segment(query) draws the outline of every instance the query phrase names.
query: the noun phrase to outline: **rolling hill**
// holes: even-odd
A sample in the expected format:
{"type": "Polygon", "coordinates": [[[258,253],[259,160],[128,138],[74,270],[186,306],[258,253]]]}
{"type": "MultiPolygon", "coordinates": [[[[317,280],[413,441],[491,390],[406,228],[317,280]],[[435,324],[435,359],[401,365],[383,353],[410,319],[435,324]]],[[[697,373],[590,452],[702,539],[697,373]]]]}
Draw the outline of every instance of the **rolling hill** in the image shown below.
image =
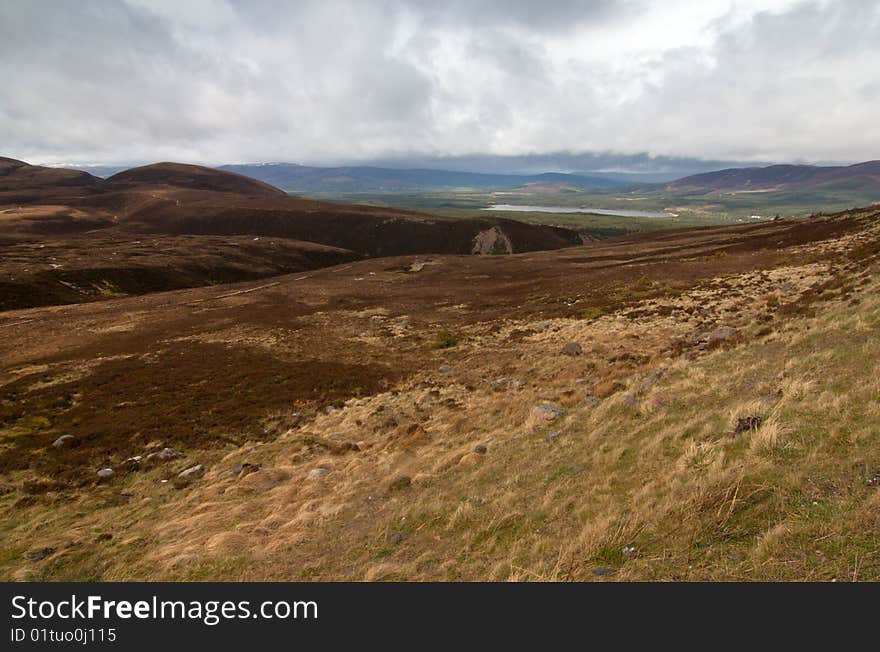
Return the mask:
{"type": "Polygon", "coordinates": [[[371,191],[384,192],[459,189],[514,188],[532,184],[553,185],[564,185],[583,188],[607,188],[621,186],[622,182],[602,177],[555,173],[529,175],[477,173],[446,170],[422,169],[400,169],[364,166],[344,167],[316,167],[285,163],[223,165],[221,169],[259,179],[290,192],[360,192],[371,191]]]}
{"type": "Polygon", "coordinates": [[[34,166],[12,159],[0,162],[0,240],[5,249],[0,264],[0,310],[81,301],[273,276],[368,257],[410,254],[499,254],[566,247],[582,243],[578,234],[568,229],[528,224],[493,217],[466,219],[437,217],[413,211],[338,204],[295,198],[261,181],[222,170],[174,163],[158,163],[118,173],[105,180],[77,171],[34,166]]]}
{"type": "Polygon", "coordinates": [[[844,166],[776,165],[764,167],[742,168],[733,168],[699,174],[682,178],[667,184],[667,190],[681,192],[733,192],[806,190],[872,192],[880,197],[880,160],[844,166]]]}

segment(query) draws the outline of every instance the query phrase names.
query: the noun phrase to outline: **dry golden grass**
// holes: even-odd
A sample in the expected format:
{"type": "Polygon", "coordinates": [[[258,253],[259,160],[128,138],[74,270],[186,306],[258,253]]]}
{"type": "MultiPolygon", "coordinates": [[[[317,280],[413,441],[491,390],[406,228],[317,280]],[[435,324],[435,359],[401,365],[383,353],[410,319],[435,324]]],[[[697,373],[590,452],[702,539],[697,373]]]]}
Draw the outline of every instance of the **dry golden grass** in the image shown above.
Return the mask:
{"type": "Polygon", "coordinates": [[[837,273],[828,263],[806,263],[715,279],[688,293],[644,300],[633,310],[576,319],[472,325],[463,330],[453,358],[445,348],[429,352],[437,364],[385,393],[356,399],[302,426],[289,414],[267,415],[267,440],[192,454],[173,463],[175,471],[201,462],[208,470],[204,478],[181,490],[161,481],[165,469],[133,473],[117,484],[16,508],[3,496],[1,574],[9,579],[192,580],[880,580],[880,490],[872,480],[880,465],[880,337],[880,277],[870,261],[859,273],[868,280],[844,299],[834,296],[814,304],[815,315],[762,318],[769,311],[796,300],[837,273]],[[740,328],[738,341],[711,352],[700,346],[698,338],[721,324],[740,328]],[[535,419],[532,409],[546,403],[566,410],[554,420],[535,419]],[[262,465],[261,471],[236,478],[230,469],[246,462],[262,465]],[[738,419],[761,416],[761,426],[736,434],[738,419]],[[582,356],[562,356],[562,346],[571,340],[583,344],[582,356]],[[30,560],[26,552],[53,547],[45,560],[30,560]],[[620,391],[596,392],[611,381],[620,391]],[[318,468],[330,471],[321,477],[309,477],[318,468]],[[438,371],[447,360],[453,370],[438,371]]]}

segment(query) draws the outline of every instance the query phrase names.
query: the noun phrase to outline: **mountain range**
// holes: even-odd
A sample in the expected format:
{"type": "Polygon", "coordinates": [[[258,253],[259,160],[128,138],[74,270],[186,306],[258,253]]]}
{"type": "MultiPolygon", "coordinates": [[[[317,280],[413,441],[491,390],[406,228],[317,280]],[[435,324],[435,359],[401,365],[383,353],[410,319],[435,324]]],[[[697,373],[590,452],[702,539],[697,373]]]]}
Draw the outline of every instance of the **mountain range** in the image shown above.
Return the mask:
{"type": "MultiPolygon", "coordinates": [[[[731,167],[685,176],[669,181],[662,181],[651,174],[583,173],[546,172],[538,173],[491,173],[466,170],[423,168],[394,167],[374,166],[349,166],[323,167],[280,162],[224,165],[216,168],[262,181],[286,192],[302,194],[376,192],[419,192],[524,188],[547,189],[605,190],[623,187],[653,188],[679,193],[701,194],[759,191],[764,192],[806,189],[830,192],[847,192],[876,193],[880,200],[880,161],[875,160],[846,166],[814,165],[772,165],[760,167],[731,167]]],[[[96,177],[111,177],[128,168],[113,166],[87,166],[82,169],[96,177]]],[[[79,177],[69,175],[68,181],[79,177]]]]}
{"type": "Polygon", "coordinates": [[[765,167],[733,168],[699,174],[681,178],[666,185],[667,189],[673,191],[722,192],[772,191],[802,189],[812,189],[854,191],[876,190],[880,192],[880,159],[846,166],[774,165],[765,167]]]}
{"type": "Polygon", "coordinates": [[[599,176],[587,176],[561,173],[523,174],[496,174],[449,170],[421,169],[402,169],[364,166],[342,167],[316,167],[285,163],[224,165],[220,169],[256,178],[291,192],[314,192],[417,191],[434,190],[511,188],[532,185],[565,185],[581,188],[606,188],[624,185],[623,182],[599,176]]]}

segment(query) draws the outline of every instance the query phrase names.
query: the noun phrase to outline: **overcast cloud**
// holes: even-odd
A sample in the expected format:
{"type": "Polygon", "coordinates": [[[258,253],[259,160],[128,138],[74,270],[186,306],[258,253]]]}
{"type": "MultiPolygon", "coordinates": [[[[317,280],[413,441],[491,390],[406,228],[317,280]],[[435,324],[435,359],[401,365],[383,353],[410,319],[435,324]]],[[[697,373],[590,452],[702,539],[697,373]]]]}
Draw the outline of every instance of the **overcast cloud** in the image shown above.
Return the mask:
{"type": "Polygon", "coordinates": [[[814,1],[568,0],[465,1],[395,0],[366,1],[122,0],[0,0],[0,154],[40,163],[101,163],[173,160],[207,163],[290,161],[316,164],[390,159],[599,152],[746,161],[856,161],[880,158],[880,3],[869,0],[814,1]]]}

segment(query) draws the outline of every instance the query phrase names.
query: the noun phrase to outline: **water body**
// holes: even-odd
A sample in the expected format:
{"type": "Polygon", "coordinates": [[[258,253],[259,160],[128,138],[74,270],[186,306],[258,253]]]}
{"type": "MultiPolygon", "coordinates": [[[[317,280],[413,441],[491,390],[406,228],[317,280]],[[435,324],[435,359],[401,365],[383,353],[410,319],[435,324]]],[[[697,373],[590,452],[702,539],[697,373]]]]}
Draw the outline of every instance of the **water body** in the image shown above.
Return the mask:
{"type": "Polygon", "coordinates": [[[665,212],[632,210],[624,209],[604,209],[589,207],[534,206],[530,205],[495,204],[481,210],[494,211],[542,212],[555,213],[590,213],[603,215],[629,217],[662,218],[677,217],[677,214],[665,212]]]}

